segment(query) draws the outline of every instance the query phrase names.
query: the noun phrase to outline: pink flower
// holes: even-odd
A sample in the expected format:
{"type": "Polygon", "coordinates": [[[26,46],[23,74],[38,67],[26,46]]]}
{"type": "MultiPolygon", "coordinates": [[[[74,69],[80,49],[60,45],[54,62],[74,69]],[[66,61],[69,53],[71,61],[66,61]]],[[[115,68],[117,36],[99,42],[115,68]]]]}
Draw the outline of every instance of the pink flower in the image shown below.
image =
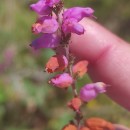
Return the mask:
{"type": "Polygon", "coordinates": [[[75,33],[79,35],[83,34],[85,30],[84,30],[83,26],[78,23],[80,20],[81,20],[85,17],[89,17],[93,16],[94,10],[88,7],[89,8],[74,7],[72,8],[71,8],[65,11],[63,15],[63,18],[62,29],[65,34],[70,33],[75,33]]]}
{"type": "Polygon", "coordinates": [[[84,100],[82,101],[87,102],[95,98],[96,98],[99,93],[103,93],[106,92],[106,87],[107,85],[101,82],[96,82],[98,83],[94,83],[88,84],[81,88],[80,92],[80,96],[81,100],[84,100]]]}
{"type": "Polygon", "coordinates": [[[55,48],[59,46],[60,40],[59,36],[58,36],[55,34],[43,34],[43,35],[33,41],[33,42],[29,45],[35,49],[46,48],[55,48]]]}
{"type": "Polygon", "coordinates": [[[106,85],[106,84],[102,82],[98,82],[96,83],[95,84],[95,89],[98,93],[102,93],[106,92],[106,87],[110,85],[106,85]]]}
{"type": "Polygon", "coordinates": [[[93,16],[94,10],[92,8],[88,7],[85,8],[81,7],[74,7],[72,8],[71,8],[65,11],[63,15],[63,19],[65,20],[66,19],[73,18],[77,20],[78,22],[84,18],[85,17],[89,17],[93,16]]]}
{"type": "Polygon", "coordinates": [[[36,34],[41,33],[52,33],[56,32],[59,26],[59,25],[55,18],[53,18],[49,16],[42,16],[44,17],[40,17],[35,24],[33,24],[32,28],[32,32],[36,34]]]}
{"type": "Polygon", "coordinates": [[[60,74],[54,77],[50,80],[50,83],[55,86],[61,88],[68,88],[73,82],[73,78],[67,73],[62,73],[64,74],[60,74]]]}
{"type": "Polygon", "coordinates": [[[52,10],[53,9],[46,4],[46,0],[39,0],[37,3],[33,4],[30,5],[30,8],[38,14],[41,15],[47,15],[51,14],[52,10]]]}
{"type": "Polygon", "coordinates": [[[72,18],[68,18],[70,19],[66,19],[63,23],[62,25],[62,29],[65,34],[70,33],[75,33],[79,35],[83,34],[84,33],[84,29],[83,26],[78,23],[76,19],[72,18]]]}
{"type": "Polygon", "coordinates": [[[54,5],[58,4],[60,1],[61,0],[46,0],[46,4],[51,7],[54,5]]]}
{"type": "Polygon", "coordinates": [[[67,66],[68,66],[68,62],[67,58],[63,55],[55,55],[51,57],[47,63],[45,69],[48,73],[51,73],[59,71],[64,71],[67,66]]]}

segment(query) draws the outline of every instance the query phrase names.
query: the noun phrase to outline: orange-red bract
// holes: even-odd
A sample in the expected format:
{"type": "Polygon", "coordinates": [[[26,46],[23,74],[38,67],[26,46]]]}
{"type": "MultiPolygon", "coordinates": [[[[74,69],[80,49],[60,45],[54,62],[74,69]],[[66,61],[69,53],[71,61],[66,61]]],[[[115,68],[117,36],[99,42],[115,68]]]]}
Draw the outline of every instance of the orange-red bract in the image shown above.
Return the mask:
{"type": "Polygon", "coordinates": [[[77,130],[77,127],[76,126],[72,124],[70,124],[66,125],[63,129],[62,127],[62,130],[77,130]]]}
{"type": "Polygon", "coordinates": [[[74,75],[78,75],[80,77],[84,76],[84,75],[87,71],[87,69],[88,61],[84,60],[82,61],[80,61],[73,66],[73,71],[74,75]]]}
{"type": "Polygon", "coordinates": [[[93,118],[86,119],[85,121],[85,125],[89,128],[91,129],[89,130],[115,130],[114,125],[111,123],[101,118],[91,117],[93,118]]]}
{"type": "Polygon", "coordinates": [[[66,57],[63,55],[55,55],[51,57],[47,63],[45,69],[48,73],[53,73],[54,72],[61,71],[65,70],[65,69],[68,65],[68,61],[66,57]]]}
{"type": "Polygon", "coordinates": [[[80,98],[76,97],[77,98],[73,98],[69,103],[68,101],[68,106],[74,110],[74,111],[78,111],[80,108],[82,104],[82,102],[80,98]]]}
{"type": "Polygon", "coordinates": [[[87,127],[81,127],[80,130],[91,130],[87,127]]]}

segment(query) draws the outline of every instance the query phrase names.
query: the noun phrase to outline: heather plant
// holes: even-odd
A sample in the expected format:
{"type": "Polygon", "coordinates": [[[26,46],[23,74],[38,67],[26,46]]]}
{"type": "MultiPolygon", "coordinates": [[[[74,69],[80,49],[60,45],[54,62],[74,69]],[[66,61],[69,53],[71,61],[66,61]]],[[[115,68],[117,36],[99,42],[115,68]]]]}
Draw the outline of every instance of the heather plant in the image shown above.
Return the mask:
{"type": "Polygon", "coordinates": [[[78,79],[82,78],[87,72],[87,67],[89,63],[87,60],[84,60],[76,62],[77,61],[76,57],[72,54],[70,48],[69,48],[72,41],[71,40],[71,36],[73,33],[80,36],[81,35],[86,31],[83,26],[79,23],[83,18],[87,17],[93,19],[95,18],[93,9],[89,7],[74,7],[66,9],[64,7],[64,1],[62,0],[40,0],[36,3],[30,5],[31,10],[32,10],[37,13],[37,18],[36,22],[32,25],[32,32],[40,37],[36,38],[30,45],[33,49],[51,48],[55,53],[48,61],[45,66],[45,72],[49,73],[53,73],[57,72],[60,73],[51,78],[48,82],[51,86],[66,90],[71,88],[72,92],[73,98],[68,101],[67,106],[75,112],[75,116],[74,119],[70,119],[70,123],[66,124],[62,129],[63,130],[85,130],[94,129],[90,126],[94,126],[94,122],[98,122],[97,123],[96,127],[105,127],[104,126],[102,126],[103,122],[105,122],[105,126],[106,127],[112,130],[114,129],[114,128],[111,123],[106,122],[102,119],[91,119],[85,120],[81,110],[81,106],[86,103],[90,102],[92,100],[97,97],[98,94],[106,92],[107,85],[105,83],[101,82],[86,84],[82,87],[81,88],[79,92],[78,93],[76,82],[77,84],[78,79]],[[83,119],[84,121],[86,123],[83,123],[83,119]]]}

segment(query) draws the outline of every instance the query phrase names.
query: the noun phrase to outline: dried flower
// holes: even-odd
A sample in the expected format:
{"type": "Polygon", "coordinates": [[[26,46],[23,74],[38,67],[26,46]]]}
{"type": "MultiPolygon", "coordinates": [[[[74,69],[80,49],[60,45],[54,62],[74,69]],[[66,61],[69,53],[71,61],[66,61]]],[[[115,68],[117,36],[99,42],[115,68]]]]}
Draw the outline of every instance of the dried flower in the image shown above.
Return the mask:
{"type": "Polygon", "coordinates": [[[61,88],[68,88],[73,82],[73,78],[67,73],[62,73],[64,74],[60,74],[52,78],[49,82],[50,83],[54,86],[61,88]]]}
{"type": "Polygon", "coordinates": [[[73,98],[69,103],[68,101],[68,106],[74,110],[75,111],[79,111],[80,108],[82,104],[82,102],[80,98],[76,97],[77,98],[73,98]]]}
{"type": "Polygon", "coordinates": [[[96,98],[96,96],[100,93],[102,93],[106,91],[106,87],[107,85],[101,82],[96,82],[98,83],[94,83],[88,84],[81,88],[80,93],[80,98],[85,102],[87,102],[95,98],[96,98]]]}
{"type": "Polygon", "coordinates": [[[33,41],[33,42],[29,45],[35,49],[46,48],[55,48],[59,46],[60,40],[59,36],[58,36],[55,34],[43,34],[43,35],[33,41]]]}
{"type": "Polygon", "coordinates": [[[80,61],[73,66],[73,71],[74,75],[76,75],[80,77],[82,77],[85,73],[86,75],[87,69],[88,61],[84,60],[82,61],[80,61]]]}
{"type": "Polygon", "coordinates": [[[68,65],[68,61],[66,57],[63,55],[55,55],[51,57],[47,63],[45,69],[48,73],[53,73],[54,72],[61,71],[65,70],[65,69],[68,65]]]}

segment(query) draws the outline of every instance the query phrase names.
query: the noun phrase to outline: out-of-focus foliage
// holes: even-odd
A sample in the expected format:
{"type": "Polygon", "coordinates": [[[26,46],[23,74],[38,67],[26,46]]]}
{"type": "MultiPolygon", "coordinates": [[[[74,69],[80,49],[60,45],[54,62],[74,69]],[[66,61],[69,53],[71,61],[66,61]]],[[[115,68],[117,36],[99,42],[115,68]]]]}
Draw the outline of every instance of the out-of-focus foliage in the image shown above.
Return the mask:
{"type": "MultiPolygon", "coordinates": [[[[70,99],[71,95],[71,90],[65,91],[53,88],[47,84],[48,75],[44,73],[44,65],[47,60],[54,53],[49,50],[45,50],[35,51],[30,48],[29,44],[34,38],[30,31],[31,25],[35,20],[36,14],[29,10],[29,4],[36,1],[30,0],[2,0],[0,6],[0,53],[1,51],[0,60],[0,130],[5,130],[60,130],[62,126],[68,122],[74,116],[72,111],[68,109],[65,104],[70,99]]],[[[96,20],[98,21],[123,38],[130,41],[130,36],[129,38],[130,30],[130,1],[128,0],[65,0],[66,7],[75,6],[91,6],[96,10],[95,15],[98,19],[96,20]]],[[[89,103],[88,106],[84,106],[84,113],[85,117],[96,116],[102,117],[108,120],[116,123],[120,123],[125,125],[130,126],[130,120],[129,122],[130,115],[128,112],[113,102],[104,95],[100,95],[97,99],[89,103]]],[[[78,86],[80,87],[86,83],[86,79],[90,81],[86,75],[85,79],[79,80],[78,86]]]]}

